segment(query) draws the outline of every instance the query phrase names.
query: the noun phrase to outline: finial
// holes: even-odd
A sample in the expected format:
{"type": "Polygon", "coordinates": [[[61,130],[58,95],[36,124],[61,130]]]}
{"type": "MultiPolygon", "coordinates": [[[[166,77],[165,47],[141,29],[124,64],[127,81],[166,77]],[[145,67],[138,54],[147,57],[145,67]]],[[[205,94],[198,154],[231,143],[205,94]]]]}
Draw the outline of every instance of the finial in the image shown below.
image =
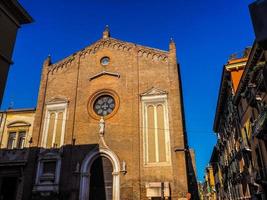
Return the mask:
{"type": "Polygon", "coordinates": [[[48,55],[44,62],[44,65],[48,66],[51,65],[52,61],[51,63],[51,55],[49,53],[48,55]]]}
{"type": "Polygon", "coordinates": [[[169,50],[175,50],[176,48],[176,46],[173,38],[171,36],[169,44],[169,50]]]}
{"type": "Polygon", "coordinates": [[[110,37],[110,30],[108,25],[106,25],[103,33],[103,38],[105,39],[110,37]]]}

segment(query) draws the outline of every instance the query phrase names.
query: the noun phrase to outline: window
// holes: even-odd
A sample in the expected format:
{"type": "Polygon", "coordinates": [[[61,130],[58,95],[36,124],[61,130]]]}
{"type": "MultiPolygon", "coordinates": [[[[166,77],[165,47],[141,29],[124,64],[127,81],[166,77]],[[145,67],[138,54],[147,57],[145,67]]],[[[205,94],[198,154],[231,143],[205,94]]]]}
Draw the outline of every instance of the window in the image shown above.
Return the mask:
{"type": "Polygon", "coordinates": [[[95,100],[93,107],[94,110],[97,115],[104,116],[111,114],[115,107],[115,101],[113,97],[109,95],[103,95],[99,97],[95,100]]]}
{"type": "Polygon", "coordinates": [[[105,56],[106,57],[101,58],[100,62],[102,64],[100,65],[107,66],[110,62],[110,58],[105,56]]]}
{"type": "Polygon", "coordinates": [[[9,149],[13,149],[16,148],[21,149],[29,146],[29,138],[31,138],[31,128],[30,130],[31,125],[30,123],[25,121],[19,120],[14,120],[16,121],[12,121],[7,124],[7,130],[4,143],[6,143],[6,147],[9,149]]]}
{"type": "Polygon", "coordinates": [[[10,132],[8,137],[7,148],[7,149],[11,149],[15,148],[16,133],[17,132],[10,132]]]}
{"type": "Polygon", "coordinates": [[[115,91],[109,90],[100,90],[98,91],[90,97],[88,104],[88,112],[91,117],[98,120],[102,117],[105,119],[107,119],[113,116],[117,111],[119,107],[119,98],[115,91]]]}
{"type": "Polygon", "coordinates": [[[148,96],[142,96],[143,117],[143,121],[144,145],[144,150],[145,164],[165,164],[170,161],[170,152],[169,131],[167,101],[167,96],[165,93],[164,95],[148,96]]]}
{"type": "Polygon", "coordinates": [[[63,145],[64,141],[65,127],[66,121],[66,117],[67,103],[61,103],[59,104],[55,104],[47,105],[47,106],[44,129],[42,141],[42,146],[46,148],[57,148],[63,145]]]}
{"type": "Polygon", "coordinates": [[[17,148],[21,149],[24,148],[25,145],[26,131],[20,131],[18,134],[17,148]]]}
{"type": "Polygon", "coordinates": [[[38,155],[38,164],[36,176],[35,185],[33,189],[35,191],[58,192],[58,187],[60,177],[61,159],[61,154],[59,149],[47,149],[38,155]]]}
{"type": "Polygon", "coordinates": [[[55,161],[46,161],[42,163],[42,172],[40,178],[40,183],[44,183],[44,182],[48,183],[48,182],[52,184],[55,182],[56,168],[56,166],[57,162],[55,161]]]}
{"type": "Polygon", "coordinates": [[[26,137],[26,130],[22,130],[24,131],[15,131],[9,132],[9,134],[7,144],[7,148],[10,149],[17,148],[21,149],[25,147],[26,143],[25,145],[26,137]]]}

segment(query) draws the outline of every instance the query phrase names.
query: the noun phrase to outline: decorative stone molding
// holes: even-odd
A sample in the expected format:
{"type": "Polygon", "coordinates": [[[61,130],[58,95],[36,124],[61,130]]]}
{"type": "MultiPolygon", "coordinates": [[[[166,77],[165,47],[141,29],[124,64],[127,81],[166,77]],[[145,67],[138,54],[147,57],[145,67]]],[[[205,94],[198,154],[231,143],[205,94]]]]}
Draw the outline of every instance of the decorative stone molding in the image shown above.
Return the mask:
{"type": "Polygon", "coordinates": [[[40,149],[40,151],[38,157],[38,163],[36,176],[35,183],[33,190],[34,193],[39,193],[46,192],[50,193],[51,192],[55,192],[57,193],[59,189],[60,172],[61,166],[61,162],[62,150],[60,149],[40,149]],[[44,174],[43,171],[44,163],[47,162],[51,162],[51,161],[56,163],[55,174],[44,174]],[[45,180],[46,181],[41,181],[41,180],[45,180]]]}
{"type": "Polygon", "coordinates": [[[81,53],[82,58],[84,58],[85,55],[90,54],[94,54],[98,51],[104,48],[108,48],[117,50],[127,52],[131,52],[134,46],[134,44],[129,43],[118,40],[111,38],[103,38],[105,39],[101,39],[92,45],[91,45],[83,50],[81,53]]]}
{"type": "Polygon", "coordinates": [[[50,65],[49,72],[50,73],[54,74],[55,73],[59,70],[65,68],[70,65],[71,65],[71,64],[75,59],[77,56],[75,52],[74,54],[73,54],[70,56],[69,56],[62,60],[54,64],[50,65]]]}
{"type": "Polygon", "coordinates": [[[169,126],[168,109],[167,92],[163,90],[153,87],[148,90],[140,95],[141,97],[142,112],[143,134],[143,150],[144,148],[143,155],[144,163],[146,167],[165,166],[171,166],[171,156],[170,137],[169,126]],[[155,137],[155,145],[154,150],[155,156],[155,160],[151,162],[148,158],[149,158],[149,144],[148,133],[149,135],[148,123],[149,119],[148,108],[152,108],[153,110],[153,121],[155,128],[153,130],[155,137]],[[159,133],[157,128],[158,124],[158,106],[161,106],[163,110],[161,111],[163,112],[161,116],[162,117],[164,126],[163,127],[164,131],[165,160],[163,161],[159,159],[159,155],[160,155],[158,135],[159,133]]]}
{"type": "Polygon", "coordinates": [[[20,127],[31,126],[31,124],[25,121],[17,120],[15,121],[13,121],[7,124],[7,128],[20,127]]]}
{"type": "Polygon", "coordinates": [[[113,200],[120,200],[120,173],[121,169],[120,168],[120,164],[119,160],[117,156],[114,152],[107,148],[100,148],[92,151],[87,155],[82,164],[81,167],[80,191],[79,200],[85,200],[89,199],[90,178],[90,176],[84,176],[84,174],[88,174],[90,171],[92,165],[95,160],[96,159],[101,156],[108,158],[111,162],[113,166],[113,174],[112,172],[113,178],[113,200]]]}
{"type": "Polygon", "coordinates": [[[93,108],[95,101],[98,97],[105,95],[109,95],[112,96],[115,101],[115,107],[113,111],[109,114],[105,116],[104,117],[105,120],[110,118],[114,116],[117,112],[119,108],[120,104],[120,102],[119,95],[114,91],[110,89],[101,89],[103,90],[99,90],[94,93],[89,97],[87,109],[88,110],[88,114],[94,119],[96,120],[100,120],[101,116],[97,115],[95,112],[93,108]]]}
{"type": "Polygon", "coordinates": [[[151,59],[152,61],[156,61],[167,62],[168,60],[168,53],[163,51],[154,49],[152,48],[144,47],[140,46],[138,51],[138,55],[139,57],[143,57],[147,59],[151,59]]]}
{"type": "Polygon", "coordinates": [[[101,72],[100,72],[96,74],[89,78],[90,81],[92,81],[92,80],[102,76],[104,75],[113,76],[119,78],[120,78],[120,74],[116,72],[113,72],[103,71],[101,72]]]}
{"type": "MultiPolygon", "coordinates": [[[[55,127],[57,126],[58,114],[58,113],[62,112],[63,114],[62,123],[62,127],[60,139],[60,143],[58,147],[62,146],[64,143],[65,132],[67,116],[68,108],[68,101],[67,103],[66,99],[58,98],[52,98],[52,100],[46,104],[45,111],[44,127],[43,132],[41,139],[41,146],[45,148],[47,147],[48,132],[50,120],[50,116],[52,112],[53,113],[55,114],[55,127]]],[[[52,146],[55,145],[56,131],[56,129],[54,128],[52,136],[52,146]]]]}
{"type": "Polygon", "coordinates": [[[27,149],[1,149],[0,154],[0,166],[13,163],[20,164],[24,165],[27,161],[29,153],[29,150],[27,149]]]}
{"type": "Polygon", "coordinates": [[[149,96],[160,95],[164,95],[168,94],[167,91],[162,90],[158,88],[153,87],[151,88],[145,92],[140,95],[143,96],[149,96]]]}
{"type": "Polygon", "coordinates": [[[54,96],[54,97],[47,99],[49,100],[45,103],[48,105],[53,104],[68,103],[69,101],[69,99],[65,97],[59,96],[54,96]]]}
{"type": "Polygon", "coordinates": [[[145,184],[146,190],[146,197],[148,197],[148,199],[152,199],[154,197],[164,197],[164,199],[169,199],[170,195],[170,183],[168,182],[149,182],[145,184]]]}

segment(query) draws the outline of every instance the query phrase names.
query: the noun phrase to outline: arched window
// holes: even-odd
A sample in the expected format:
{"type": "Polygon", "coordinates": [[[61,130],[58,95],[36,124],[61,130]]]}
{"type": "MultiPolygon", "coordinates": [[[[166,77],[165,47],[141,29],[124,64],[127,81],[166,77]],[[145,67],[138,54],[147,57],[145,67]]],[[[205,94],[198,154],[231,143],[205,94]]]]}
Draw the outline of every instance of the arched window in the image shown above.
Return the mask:
{"type": "Polygon", "coordinates": [[[142,113],[143,125],[144,157],[145,165],[149,165],[168,164],[170,161],[170,153],[169,130],[168,114],[167,99],[167,94],[161,94],[163,95],[142,96],[142,108],[143,112],[142,113]]]}
{"type": "Polygon", "coordinates": [[[21,149],[25,147],[28,147],[29,143],[28,144],[27,137],[29,140],[29,129],[31,125],[30,123],[23,121],[13,121],[7,125],[7,130],[8,134],[7,145],[6,144],[7,149],[11,149],[16,148],[21,149]]]}
{"type": "Polygon", "coordinates": [[[67,107],[67,102],[62,102],[58,103],[56,102],[51,103],[53,104],[48,104],[46,107],[46,111],[45,116],[43,133],[42,142],[42,146],[46,148],[58,148],[64,144],[65,127],[66,123],[67,107]]]}

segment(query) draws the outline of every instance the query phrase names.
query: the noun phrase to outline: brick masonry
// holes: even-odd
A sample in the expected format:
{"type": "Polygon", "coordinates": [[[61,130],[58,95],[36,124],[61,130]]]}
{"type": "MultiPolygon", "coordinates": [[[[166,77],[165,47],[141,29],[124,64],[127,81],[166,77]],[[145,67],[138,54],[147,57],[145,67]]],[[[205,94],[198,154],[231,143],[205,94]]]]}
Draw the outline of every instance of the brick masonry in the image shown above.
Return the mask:
{"type": "Polygon", "coordinates": [[[45,114],[45,106],[47,102],[56,98],[64,98],[68,100],[68,107],[62,164],[59,189],[63,199],[77,199],[79,194],[80,175],[74,173],[77,163],[81,164],[84,158],[92,150],[87,145],[99,143],[99,121],[90,116],[88,112],[88,103],[92,95],[100,90],[111,90],[116,92],[119,98],[120,105],[116,113],[110,118],[106,120],[105,140],[110,149],[118,156],[119,160],[127,163],[127,175],[120,175],[120,193],[121,199],[147,199],[145,186],[146,182],[170,182],[172,200],[185,197],[188,191],[186,157],[185,151],[175,151],[175,149],[187,149],[186,137],[184,133],[181,97],[181,89],[176,58],[176,50],[174,42],[170,42],[169,51],[163,51],[117,40],[109,37],[103,37],[97,42],[55,64],[51,64],[50,57],[44,62],[33,131],[33,148],[40,148],[45,114]],[[149,167],[144,165],[143,150],[143,135],[140,95],[153,87],[166,91],[168,95],[168,103],[171,150],[171,166],[149,167]],[[91,80],[90,78],[103,71],[118,73],[119,77],[107,75],[99,76],[91,80]],[[110,57],[110,64],[104,68],[100,63],[100,59],[105,56],[110,57]]]}

